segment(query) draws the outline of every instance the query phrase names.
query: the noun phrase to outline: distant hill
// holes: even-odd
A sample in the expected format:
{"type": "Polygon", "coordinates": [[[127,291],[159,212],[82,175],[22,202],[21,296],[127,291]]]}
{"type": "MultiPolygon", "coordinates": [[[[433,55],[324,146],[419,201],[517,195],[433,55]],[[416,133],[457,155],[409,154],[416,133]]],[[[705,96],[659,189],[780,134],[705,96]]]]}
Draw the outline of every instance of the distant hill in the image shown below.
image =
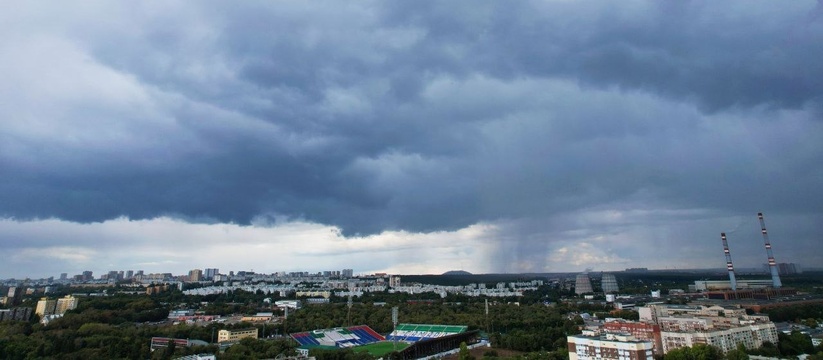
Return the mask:
{"type": "Polygon", "coordinates": [[[460,276],[472,275],[471,273],[466,271],[460,270],[451,270],[453,271],[448,271],[442,274],[442,275],[451,276],[461,275],[460,276]]]}

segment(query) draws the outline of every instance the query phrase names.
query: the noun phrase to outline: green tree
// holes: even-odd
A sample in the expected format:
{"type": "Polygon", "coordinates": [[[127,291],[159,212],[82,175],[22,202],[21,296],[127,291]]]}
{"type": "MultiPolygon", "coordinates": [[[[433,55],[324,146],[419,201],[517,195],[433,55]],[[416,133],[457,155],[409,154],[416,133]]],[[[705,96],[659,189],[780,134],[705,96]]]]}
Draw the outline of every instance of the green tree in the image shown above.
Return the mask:
{"type": "Polygon", "coordinates": [[[697,344],[692,347],[692,353],[695,360],[719,360],[723,358],[722,352],[716,347],[708,345],[702,344],[697,344]]]}
{"type": "Polygon", "coordinates": [[[474,360],[474,358],[470,353],[466,343],[461,341],[459,351],[458,360],[474,360]]]}
{"type": "Polygon", "coordinates": [[[664,356],[664,360],[719,360],[723,359],[723,354],[718,348],[703,344],[698,344],[692,347],[684,347],[671,350],[664,356]]]}
{"type": "Polygon", "coordinates": [[[170,340],[168,345],[165,350],[164,354],[163,359],[171,359],[175,352],[176,348],[176,344],[174,341],[170,340]]]}
{"type": "Polygon", "coordinates": [[[664,357],[665,360],[691,360],[692,358],[690,348],[686,347],[679,348],[673,349],[667,352],[664,357]]]}
{"type": "Polygon", "coordinates": [[[778,347],[781,355],[786,356],[795,356],[803,354],[810,354],[815,352],[814,347],[812,343],[811,338],[807,335],[795,330],[788,335],[782,333],[778,333],[778,347]]]}
{"type": "Polygon", "coordinates": [[[746,351],[745,347],[741,344],[739,344],[737,348],[728,352],[726,355],[726,359],[729,360],[749,360],[749,356],[746,351]]]}
{"type": "Polygon", "coordinates": [[[748,353],[754,355],[764,356],[769,357],[780,357],[780,352],[777,346],[770,342],[767,341],[762,344],[760,348],[755,349],[746,351],[748,353]]]}

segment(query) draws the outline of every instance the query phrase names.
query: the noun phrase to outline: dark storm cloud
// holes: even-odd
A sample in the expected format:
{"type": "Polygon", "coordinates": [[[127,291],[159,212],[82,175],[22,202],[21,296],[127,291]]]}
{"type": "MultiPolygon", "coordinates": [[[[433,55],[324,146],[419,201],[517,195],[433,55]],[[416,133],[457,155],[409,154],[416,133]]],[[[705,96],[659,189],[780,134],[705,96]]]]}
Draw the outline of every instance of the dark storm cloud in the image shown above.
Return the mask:
{"type": "MultiPolygon", "coordinates": [[[[194,220],[245,223],[260,215],[276,214],[339,226],[348,234],[371,234],[386,230],[432,231],[457,229],[482,221],[544,219],[607,204],[618,206],[641,194],[661,208],[709,208],[735,214],[764,206],[785,213],[820,214],[823,150],[819,117],[823,91],[823,24],[814,3],[635,3],[421,2],[397,4],[363,2],[352,4],[245,4],[188,10],[182,15],[154,8],[102,9],[79,13],[58,32],[101,71],[113,71],[142,89],[137,104],[123,110],[120,98],[98,103],[99,89],[57,99],[66,112],[45,112],[43,123],[84,124],[66,132],[86,131],[94,146],[49,136],[31,136],[24,125],[0,135],[4,143],[27,156],[0,155],[0,214],[19,219],[53,217],[90,223],[118,217],[143,218],[170,215],[194,220]],[[106,130],[125,125],[124,134],[105,141],[106,130]],[[107,15],[123,22],[102,23],[83,21],[107,15]],[[165,118],[162,128],[146,119],[165,118]]],[[[509,236],[528,254],[533,231],[527,226],[509,236]]],[[[38,105],[6,104],[4,118],[18,118],[38,105]]],[[[48,104],[56,101],[49,92],[31,85],[29,97],[48,104]]],[[[66,72],[68,81],[85,82],[86,78],[66,72]]],[[[36,71],[19,81],[41,78],[36,71]]]]}

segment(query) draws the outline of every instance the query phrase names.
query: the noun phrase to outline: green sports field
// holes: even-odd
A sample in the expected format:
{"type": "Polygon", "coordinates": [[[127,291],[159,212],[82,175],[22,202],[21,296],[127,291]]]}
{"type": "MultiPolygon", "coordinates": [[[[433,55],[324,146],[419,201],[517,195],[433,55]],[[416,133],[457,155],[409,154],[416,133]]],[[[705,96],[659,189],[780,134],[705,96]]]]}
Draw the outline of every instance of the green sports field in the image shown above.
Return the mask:
{"type": "MultiPolygon", "coordinates": [[[[383,341],[353,348],[354,352],[361,352],[365,351],[374,356],[381,356],[391,352],[394,350],[394,343],[391,341],[383,341]]],[[[410,345],[402,342],[397,342],[397,350],[399,351],[404,349],[410,345]]]]}

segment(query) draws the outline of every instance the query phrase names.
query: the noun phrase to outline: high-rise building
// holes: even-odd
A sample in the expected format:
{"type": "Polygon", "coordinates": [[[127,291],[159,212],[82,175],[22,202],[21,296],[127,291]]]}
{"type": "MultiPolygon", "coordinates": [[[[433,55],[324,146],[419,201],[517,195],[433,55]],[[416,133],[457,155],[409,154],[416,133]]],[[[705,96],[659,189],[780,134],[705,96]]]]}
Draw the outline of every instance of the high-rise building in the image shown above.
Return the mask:
{"type": "Polygon", "coordinates": [[[587,273],[583,273],[576,276],[575,287],[575,293],[579,295],[589,293],[593,293],[593,290],[590,279],[587,273]]]}
{"type": "Polygon", "coordinates": [[[219,274],[219,269],[215,268],[207,268],[205,269],[204,278],[206,280],[214,280],[215,275],[219,274]]]}
{"type": "Polygon", "coordinates": [[[35,311],[35,313],[42,317],[48,315],[55,314],[57,302],[57,300],[47,298],[43,297],[38,302],[35,311]]]}
{"type": "Polygon", "coordinates": [[[125,274],[125,279],[132,279],[134,275],[134,271],[132,270],[127,270],[125,274]]]}
{"type": "Polygon", "coordinates": [[[615,275],[606,273],[602,275],[601,284],[602,289],[604,293],[615,293],[619,291],[619,290],[615,275]]]}
{"type": "Polygon", "coordinates": [[[203,274],[202,270],[198,269],[194,269],[189,272],[189,281],[195,282],[200,281],[202,280],[203,274]]]}
{"type": "Polygon", "coordinates": [[[0,309],[0,322],[5,321],[28,321],[31,317],[32,309],[28,307],[15,307],[17,308],[5,309],[0,309]]]}
{"type": "Polygon", "coordinates": [[[68,276],[67,277],[67,273],[61,273],[60,278],[60,280],[67,280],[68,276]]]}
{"type": "Polygon", "coordinates": [[[106,278],[109,282],[112,282],[119,281],[119,275],[118,271],[109,271],[106,278]]]}
{"type": "Polygon", "coordinates": [[[55,314],[64,314],[66,311],[76,309],[79,299],[74,297],[70,295],[67,295],[63,298],[57,299],[56,303],[55,314]]]}
{"type": "Polygon", "coordinates": [[[82,274],[82,280],[84,281],[88,281],[93,280],[93,272],[91,271],[84,271],[82,274]]]}
{"type": "Polygon", "coordinates": [[[6,305],[11,306],[19,305],[22,301],[22,297],[24,293],[24,289],[20,287],[13,286],[8,289],[6,305]]]}
{"type": "Polygon", "coordinates": [[[343,269],[341,273],[343,278],[349,278],[353,277],[353,269],[343,269]]]}

